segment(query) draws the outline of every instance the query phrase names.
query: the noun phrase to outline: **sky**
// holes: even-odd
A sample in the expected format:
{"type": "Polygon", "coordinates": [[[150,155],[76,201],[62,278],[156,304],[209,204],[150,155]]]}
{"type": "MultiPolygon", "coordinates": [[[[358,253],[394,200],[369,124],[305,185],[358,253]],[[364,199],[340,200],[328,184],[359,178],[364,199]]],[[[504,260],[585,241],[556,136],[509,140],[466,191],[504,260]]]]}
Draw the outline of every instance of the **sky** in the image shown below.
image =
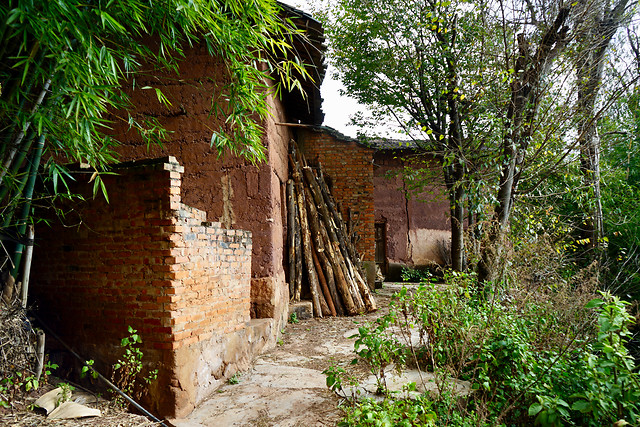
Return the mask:
{"type": "MultiPolygon", "coordinates": [[[[354,99],[340,94],[339,91],[345,87],[338,81],[333,78],[332,66],[329,66],[325,78],[321,87],[321,92],[323,99],[323,111],[325,114],[324,125],[331,127],[348,136],[355,137],[358,129],[356,126],[349,126],[350,116],[356,112],[367,110],[354,99]]],[[[282,2],[311,14],[312,9],[309,5],[313,0],[285,0],[282,2]]]]}

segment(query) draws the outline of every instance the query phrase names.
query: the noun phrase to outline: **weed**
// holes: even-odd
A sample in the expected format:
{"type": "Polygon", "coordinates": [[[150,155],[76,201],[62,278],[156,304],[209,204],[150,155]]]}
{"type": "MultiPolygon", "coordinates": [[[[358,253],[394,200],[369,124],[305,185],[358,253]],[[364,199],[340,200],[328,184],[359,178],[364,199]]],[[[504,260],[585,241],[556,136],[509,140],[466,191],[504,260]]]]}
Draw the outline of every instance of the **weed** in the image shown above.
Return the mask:
{"type": "Polygon", "coordinates": [[[236,373],[230,377],[227,381],[227,383],[231,385],[235,385],[240,383],[240,374],[238,373],[236,373]]]}
{"type": "MultiPolygon", "coordinates": [[[[606,293],[586,304],[591,287],[582,288],[567,281],[545,287],[500,289],[500,294],[478,291],[475,275],[462,273],[445,273],[445,286],[422,284],[413,294],[404,289],[392,297],[388,314],[371,323],[359,326],[354,347],[358,360],[367,364],[378,381],[378,389],[385,397],[379,402],[351,399],[343,425],[434,425],[470,426],[475,425],[533,425],[552,426],[566,424],[591,426],[612,424],[620,420],[635,424],[640,420],[640,375],[625,346],[631,335],[628,328],[632,318],[626,311],[626,303],[606,293]],[[436,373],[437,394],[424,396],[413,402],[396,398],[386,389],[385,368],[392,365],[399,369],[406,365],[436,373]],[[451,378],[467,380],[475,391],[462,399],[451,390],[451,378]],[[394,420],[417,420],[399,423],[394,420]]],[[[333,366],[324,371],[328,387],[339,395],[349,397],[342,389],[351,377],[347,367],[333,366]]]]}
{"type": "MultiPolygon", "coordinates": [[[[128,330],[129,335],[121,340],[121,346],[124,351],[122,358],[117,361],[113,366],[113,372],[112,376],[114,384],[120,388],[125,393],[138,399],[140,399],[145,392],[144,386],[157,379],[158,370],[156,369],[149,371],[146,376],[142,376],[143,364],[142,360],[144,355],[140,347],[142,341],[141,336],[129,325],[128,330]]],[[[115,401],[123,407],[124,402],[120,396],[116,396],[115,401]]]]}
{"type": "Polygon", "coordinates": [[[298,324],[299,322],[299,318],[298,320],[297,314],[296,312],[292,312],[289,316],[288,321],[288,323],[293,324],[298,324]]]}
{"type": "Polygon", "coordinates": [[[73,390],[75,390],[75,387],[67,383],[59,383],[58,386],[61,390],[61,391],[56,400],[56,407],[65,402],[70,401],[72,396],[73,390]]]}
{"type": "Polygon", "coordinates": [[[85,361],[85,363],[81,370],[80,374],[81,378],[85,378],[89,374],[93,379],[97,379],[98,377],[98,373],[93,368],[95,361],[92,359],[89,360],[85,361]]]}

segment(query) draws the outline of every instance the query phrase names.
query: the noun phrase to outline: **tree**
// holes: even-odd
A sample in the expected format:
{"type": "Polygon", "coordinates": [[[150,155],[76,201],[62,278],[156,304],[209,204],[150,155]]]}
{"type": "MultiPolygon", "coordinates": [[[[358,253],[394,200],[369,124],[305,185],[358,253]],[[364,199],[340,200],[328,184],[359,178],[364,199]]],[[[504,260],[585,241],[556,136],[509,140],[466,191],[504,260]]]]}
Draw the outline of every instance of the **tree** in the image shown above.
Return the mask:
{"type": "Polygon", "coordinates": [[[72,179],[58,160],[86,162],[94,169],[94,191],[105,190],[99,175],[108,164],[116,160],[113,149],[119,142],[107,134],[110,126],[108,113],[125,112],[115,118],[126,122],[149,142],[161,141],[166,133],[154,119],[139,121],[126,112],[132,107],[123,87],[126,82],[141,90],[154,90],[161,102],[168,103],[160,88],[138,87],[136,78],[146,67],[176,70],[186,48],[197,43],[205,44],[209,53],[222,59],[228,69],[229,83],[217,99],[212,99],[215,113],[225,116],[226,128],[213,132],[212,143],[221,151],[230,150],[256,162],[264,157],[260,122],[268,115],[266,78],[276,77],[276,92],[283,86],[300,88],[300,83],[292,76],[307,76],[302,63],[291,53],[289,39],[296,31],[291,23],[281,19],[275,0],[164,0],[89,1],[8,0],[0,4],[0,203],[2,219],[2,236],[18,242],[12,266],[14,276],[19,265],[25,230],[30,218],[36,178],[41,173],[51,179],[53,190],[60,195],[67,179],[72,179]],[[44,169],[40,166],[42,158],[47,159],[44,169]]]}
{"type": "Polygon", "coordinates": [[[587,218],[585,222],[585,233],[591,247],[598,248],[604,234],[603,229],[603,216],[600,185],[600,141],[597,136],[596,125],[596,100],[602,81],[605,57],[612,39],[625,17],[629,0],[620,0],[613,4],[604,1],[590,9],[583,19],[591,21],[586,27],[586,31],[578,37],[583,49],[578,55],[576,66],[578,98],[576,113],[578,117],[578,135],[580,146],[581,171],[585,186],[589,188],[592,193],[591,212],[587,212],[587,218]]]}
{"type": "Polygon", "coordinates": [[[576,2],[551,1],[511,3],[502,0],[441,2],[422,0],[382,2],[341,0],[329,13],[329,35],[333,45],[333,59],[348,93],[374,110],[374,119],[395,118],[406,132],[417,140],[422,149],[440,156],[450,201],[452,224],[452,251],[464,249],[456,241],[464,228],[456,226],[470,200],[480,200],[485,207],[478,209],[488,215],[478,269],[482,282],[498,282],[501,277],[511,216],[517,198],[526,190],[534,189],[556,169],[572,159],[576,141],[572,134],[579,125],[575,114],[576,96],[572,53],[580,48],[596,52],[599,40],[579,36],[596,32],[593,19],[588,19],[594,6],[604,10],[600,0],[576,2]]]}
{"type": "Polygon", "coordinates": [[[485,88],[491,85],[482,78],[495,79],[491,73],[482,73],[482,69],[492,69],[493,39],[487,37],[481,25],[474,25],[484,18],[481,7],[464,9],[450,2],[414,1],[395,0],[383,2],[357,1],[340,1],[329,13],[328,29],[335,65],[348,93],[371,108],[378,122],[394,120],[405,133],[416,141],[422,150],[436,155],[442,161],[442,171],[449,199],[452,234],[452,264],[454,269],[461,270],[464,266],[464,233],[465,207],[471,172],[477,168],[478,154],[494,129],[489,109],[483,100],[485,88]],[[467,55],[479,40],[480,52],[474,55],[467,55]]]}

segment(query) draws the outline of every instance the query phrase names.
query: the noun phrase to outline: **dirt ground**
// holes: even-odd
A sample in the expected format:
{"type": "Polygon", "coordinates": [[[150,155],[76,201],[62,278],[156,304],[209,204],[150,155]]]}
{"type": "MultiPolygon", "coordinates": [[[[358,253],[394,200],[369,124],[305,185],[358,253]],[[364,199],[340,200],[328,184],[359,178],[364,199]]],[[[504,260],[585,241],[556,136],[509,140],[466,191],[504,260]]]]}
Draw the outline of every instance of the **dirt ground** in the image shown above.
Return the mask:
{"type": "MultiPolygon", "coordinates": [[[[213,396],[197,407],[187,418],[168,420],[177,427],[227,426],[296,427],[335,426],[344,415],[338,406],[339,398],[326,388],[326,376],[321,372],[333,364],[346,365],[355,357],[353,350],[354,338],[348,338],[357,333],[358,326],[376,319],[386,311],[391,294],[400,289],[401,285],[385,284],[384,288],[376,292],[378,311],[359,316],[300,320],[298,324],[289,324],[276,348],[258,357],[251,369],[237,376],[235,380],[222,386],[213,396]]],[[[369,375],[362,367],[362,378],[369,375]]]]}
{"type": "MultiPolygon", "coordinates": [[[[333,364],[347,365],[355,356],[353,352],[353,339],[349,337],[355,334],[359,325],[374,320],[386,311],[391,294],[400,289],[401,285],[387,284],[375,293],[379,310],[362,316],[303,320],[287,326],[276,348],[258,357],[250,370],[237,375],[198,407],[187,418],[168,420],[175,427],[218,426],[256,426],[260,427],[283,426],[335,426],[342,417],[338,397],[327,389],[322,371],[333,364]]],[[[143,417],[124,412],[104,401],[97,405],[103,412],[103,417],[86,419],[51,422],[47,421],[43,411],[28,409],[29,402],[14,410],[0,410],[0,425],[35,426],[65,426],[136,427],[157,425],[143,417]]],[[[362,376],[367,374],[363,369],[362,376]]]]}

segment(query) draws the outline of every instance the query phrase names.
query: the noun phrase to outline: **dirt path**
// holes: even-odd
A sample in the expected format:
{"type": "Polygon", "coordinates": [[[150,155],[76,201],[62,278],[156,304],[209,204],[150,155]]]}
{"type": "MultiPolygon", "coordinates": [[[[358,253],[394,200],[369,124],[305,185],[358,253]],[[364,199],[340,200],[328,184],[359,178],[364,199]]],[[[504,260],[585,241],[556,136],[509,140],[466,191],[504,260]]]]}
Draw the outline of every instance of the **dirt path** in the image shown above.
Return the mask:
{"type": "Polygon", "coordinates": [[[376,319],[387,308],[390,295],[399,289],[400,285],[386,284],[384,288],[378,291],[376,298],[380,310],[363,316],[304,320],[287,326],[281,342],[275,349],[258,357],[252,369],[240,375],[238,384],[225,384],[208,400],[195,409],[187,418],[170,420],[176,427],[217,426],[250,426],[254,427],[289,426],[335,426],[343,415],[337,407],[338,398],[327,389],[322,371],[333,363],[343,364],[353,359],[353,340],[347,337],[354,334],[359,324],[376,319]]]}

